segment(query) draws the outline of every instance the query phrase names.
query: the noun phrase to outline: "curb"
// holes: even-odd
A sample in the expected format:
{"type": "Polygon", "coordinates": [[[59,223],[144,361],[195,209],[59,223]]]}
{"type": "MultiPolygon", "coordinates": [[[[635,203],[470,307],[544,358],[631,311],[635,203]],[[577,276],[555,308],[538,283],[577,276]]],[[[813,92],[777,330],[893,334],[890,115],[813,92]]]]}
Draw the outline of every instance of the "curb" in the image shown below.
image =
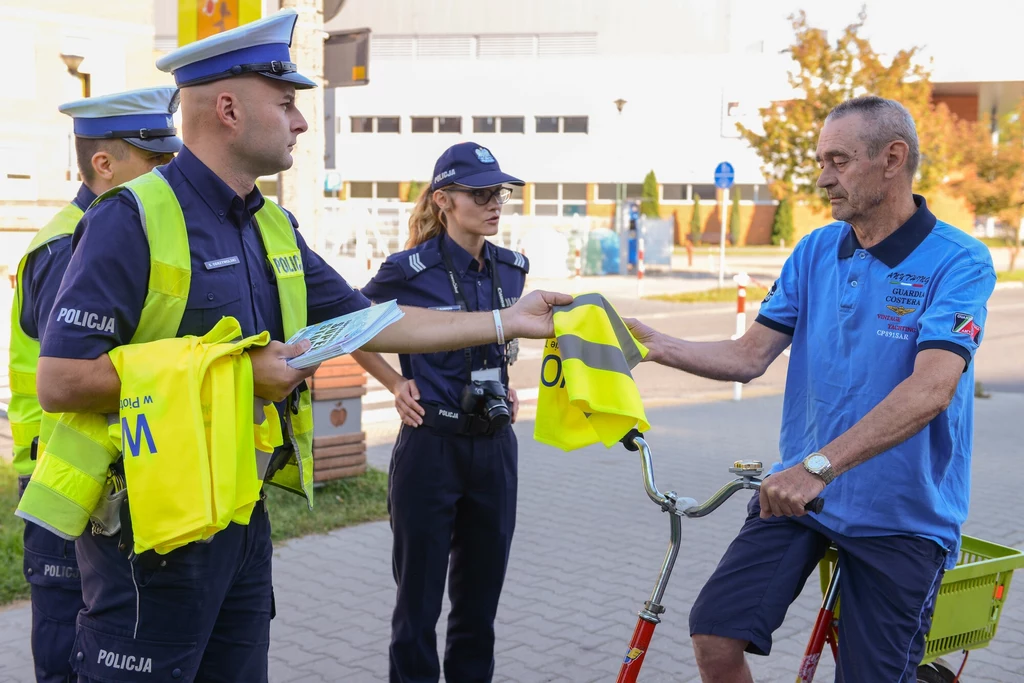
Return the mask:
{"type": "Polygon", "coordinates": [[[1024,288],[1024,281],[1010,281],[1008,282],[997,282],[994,288],[995,290],[1016,289],[1024,288]]]}

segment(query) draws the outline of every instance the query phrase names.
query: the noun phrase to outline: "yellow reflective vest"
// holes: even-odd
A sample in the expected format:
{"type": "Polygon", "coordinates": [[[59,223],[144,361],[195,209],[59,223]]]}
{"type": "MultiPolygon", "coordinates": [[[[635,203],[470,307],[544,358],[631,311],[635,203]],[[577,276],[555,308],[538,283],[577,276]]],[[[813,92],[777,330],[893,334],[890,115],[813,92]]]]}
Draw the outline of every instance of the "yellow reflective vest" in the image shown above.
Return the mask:
{"type": "MultiPolygon", "coordinates": [[[[29,256],[37,250],[58,239],[66,237],[73,233],[84,212],[74,204],[69,204],[56,214],[53,219],[36,234],[18,265],[15,291],[11,314],[11,333],[9,363],[9,377],[11,392],[8,414],[14,445],[13,464],[18,476],[31,475],[37,462],[32,457],[32,442],[40,435],[40,424],[44,416],[38,401],[36,389],[36,373],[40,351],[40,340],[29,337],[21,327],[24,287],[23,275],[29,256]]],[[[55,418],[49,415],[50,430],[55,418]]],[[[42,453],[41,446],[36,452],[42,453]]]]}
{"type": "MultiPolygon", "coordinates": [[[[269,332],[243,339],[237,320],[226,316],[204,337],[171,338],[143,344],[129,344],[110,351],[110,358],[121,380],[120,424],[125,481],[131,496],[130,513],[136,554],[151,549],[163,554],[190,542],[207,539],[233,522],[247,524],[260,493],[262,473],[258,469],[255,450],[272,451],[275,444],[258,445],[258,428],[254,428],[254,390],[251,363],[244,350],[270,342],[269,332]]],[[[270,425],[261,405],[260,423],[270,425]]],[[[273,421],[278,421],[277,411],[271,405],[273,421]]]]}
{"type": "Polygon", "coordinates": [[[600,442],[609,448],[635,427],[643,431],[649,429],[641,398],[630,371],[648,354],[647,349],[634,338],[611,304],[598,293],[577,296],[572,304],[554,308],[555,339],[546,340],[542,364],[534,436],[536,440],[568,451],[600,442]]]}
{"type": "MultiPolygon", "coordinates": [[[[44,525],[65,536],[75,537],[84,529],[97,486],[102,488],[110,462],[105,438],[109,439],[107,417],[64,415],[40,458],[40,465],[22,499],[18,515],[33,520],[43,520],[44,525]],[[66,433],[80,430],[74,439],[66,433]],[[50,460],[47,467],[41,467],[43,460],[50,460]]],[[[130,192],[138,206],[150,248],[150,271],[148,289],[137,329],[130,343],[141,344],[175,337],[185,310],[191,279],[191,257],[186,226],[179,202],[164,178],[155,170],[99,197],[96,202],[104,201],[122,191],[130,192]]],[[[281,208],[268,200],[255,216],[263,243],[275,271],[286,339],[306,325],[306,290],[303,270],[278,266],[302,261],[291,222],[281,208]]],[[[313,492],[312,449],[312,409],[309,391],[305,390],[289,401],[285,418],[286,438],[291,443],[293,452],[288,460],[267,482],[305,496],[311,509],[313,492]]],[[[121,435],[118,429],[116,441],[120,446],[121,435]]]]}

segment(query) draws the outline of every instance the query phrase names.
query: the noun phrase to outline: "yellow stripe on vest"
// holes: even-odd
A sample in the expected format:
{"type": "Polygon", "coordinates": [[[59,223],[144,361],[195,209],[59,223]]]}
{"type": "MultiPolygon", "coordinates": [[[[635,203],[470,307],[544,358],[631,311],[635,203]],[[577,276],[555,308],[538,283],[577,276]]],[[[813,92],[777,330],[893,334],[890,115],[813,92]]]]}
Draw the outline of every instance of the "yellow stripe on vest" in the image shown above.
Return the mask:
{"type": "Polygon", "coordinates": [[[600,442],[609,448],[633,428],[649,429],[641,398],[630,371],[647,353],[647,349],[633,338],[613,307],[600,294],[588,294],[576,298],[572,305],[555,308],[554,323],[556,338],[545,343],[534,435],[535,440],[566,450],[572,450],[600,442]]]}

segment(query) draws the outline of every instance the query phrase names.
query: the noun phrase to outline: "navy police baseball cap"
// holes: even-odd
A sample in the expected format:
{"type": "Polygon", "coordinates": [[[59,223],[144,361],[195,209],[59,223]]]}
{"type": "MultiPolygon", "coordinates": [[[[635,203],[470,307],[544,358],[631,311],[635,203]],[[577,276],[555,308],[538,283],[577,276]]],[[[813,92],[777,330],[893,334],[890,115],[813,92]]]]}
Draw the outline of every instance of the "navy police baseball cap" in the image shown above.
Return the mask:
{"type": "Polygon", "coordinates": [[[521,186],[525,185],[524,181],[502,172],[496,159],[488,149],[473,142],[466,142],[454,145],[446,150],[439,158],[435,165],[433,178],[430,188],[433,191],[452,184],[456,184],[471,188],[483,188],[506,184],[521,186]]]}

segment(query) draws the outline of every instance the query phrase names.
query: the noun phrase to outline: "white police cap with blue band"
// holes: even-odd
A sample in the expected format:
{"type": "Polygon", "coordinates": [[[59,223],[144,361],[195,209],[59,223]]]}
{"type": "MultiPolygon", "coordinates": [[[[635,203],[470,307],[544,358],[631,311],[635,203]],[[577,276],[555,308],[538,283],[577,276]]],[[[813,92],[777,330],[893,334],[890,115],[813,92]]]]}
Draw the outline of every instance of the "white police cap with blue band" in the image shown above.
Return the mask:
{"type": "Polygon", "coordinates": [[[284,9],[270,16],[206,38],[182,47],[160,58],[156,63],[157,69],[172,73],[179,88],[191,86],[249,73],[254,73],[290,83],[298,89],[315,88],[316,83],[298,73],[295,65],[291,60],[289,49],[297,17],[295,9],[284,9]]]}
{"type": "Polygon", "coordinates": [[[58,111],[74,118],[74,136],[89,139],[121,139],[128,143],[145,150],[160,153],[178,153],[183,143],[176,135],[172,114],[178,110],[179,92],[174,86],[142,89],[83,99],[63,104],[58,107],[58,111]]]}

